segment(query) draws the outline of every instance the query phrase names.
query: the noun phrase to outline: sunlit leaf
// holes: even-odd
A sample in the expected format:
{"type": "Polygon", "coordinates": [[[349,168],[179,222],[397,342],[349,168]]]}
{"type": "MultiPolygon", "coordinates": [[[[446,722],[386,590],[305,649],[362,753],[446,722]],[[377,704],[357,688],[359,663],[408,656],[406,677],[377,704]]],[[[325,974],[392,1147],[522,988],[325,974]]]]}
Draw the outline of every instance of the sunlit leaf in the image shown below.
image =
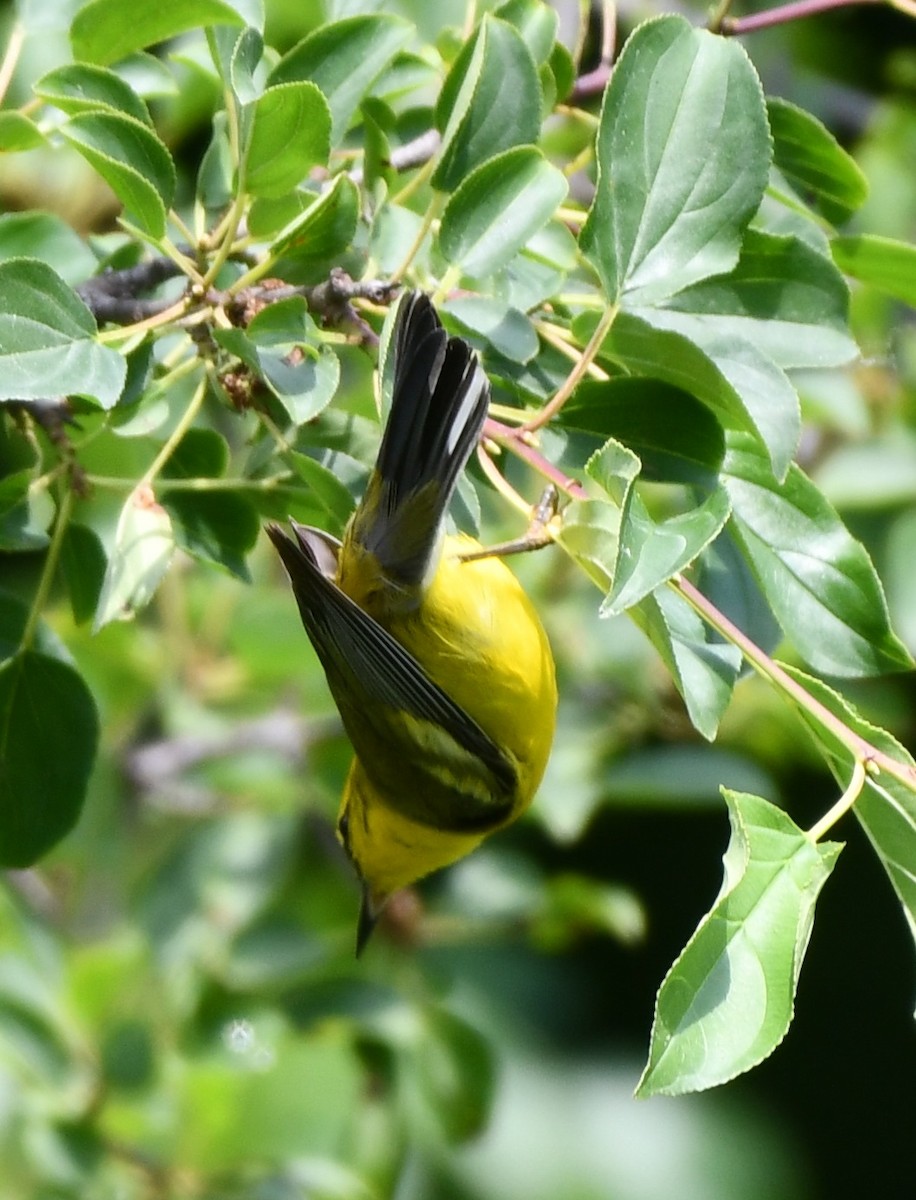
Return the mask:
{"type": "Polygon", "coordinates": [[[715,1087],[758,1064],[783,1040],[794,1013],[794,997],[813,922],[815,903],[842,847],[836,843],[813,843],[782,810],[756,796],[724,791],[731,823],[731,839],[724,858],[724,879],[720,896],[672,967],[659,989],[648,1062],[637,1090],[637,1095],[678,1094],[715,1087]]]}
{"type": "Polygon", "coordinates": [[[664,16],[641,24],[627,41],[606,92],[596,147],[599,172],[596,194],[579,242],[600,274],[609,299],[629,305],[655,303],[703,279],[729,271],[737,262],[742,232],[759,205],[765,189],[771,153],[762,89],[750,61],[737,43],[691,27],[682,16],[664,16]]]}
{"type": "Polygon", "coordinates": [[[741,653],[736,647],[719,639],[706,625],[682,597],[664,585],[628,611],[630,615],[650,639],[667,667],[683,700],[692,724],[706,740],[714,740],[721,719],[729,703],[741,666],[741,653]]]}

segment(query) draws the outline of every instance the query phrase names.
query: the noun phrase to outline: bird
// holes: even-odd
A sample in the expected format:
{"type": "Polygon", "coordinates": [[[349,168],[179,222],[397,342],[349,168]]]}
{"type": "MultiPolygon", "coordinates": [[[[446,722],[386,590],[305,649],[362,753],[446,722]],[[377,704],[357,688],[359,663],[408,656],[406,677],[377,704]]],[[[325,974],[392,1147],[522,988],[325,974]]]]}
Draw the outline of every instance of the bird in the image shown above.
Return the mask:
{"type": "Polygon", "coordinates": [[[545,772],[555,731],[557,692],[553,655],[537,610],[507,565],[466,534],[445,533],[447,511],[458,480],[481,437],[491,390],[476,353],[465,339],[447,334],[429,297],[419,290],[401,296],[389,340],[394,367],[391,404],[374,469],[340,541],[321,530],[290,520],[291,536],[273,522],[266,527],[288,575],[306,633],[320,661],[354,753],[341,798],[336,832],[359,877],[362,893],[356,940],[357,956],[362,952],[388,899],[399,890],[471,853],[487,836],[511,823],[529,806],[545,772]]]}

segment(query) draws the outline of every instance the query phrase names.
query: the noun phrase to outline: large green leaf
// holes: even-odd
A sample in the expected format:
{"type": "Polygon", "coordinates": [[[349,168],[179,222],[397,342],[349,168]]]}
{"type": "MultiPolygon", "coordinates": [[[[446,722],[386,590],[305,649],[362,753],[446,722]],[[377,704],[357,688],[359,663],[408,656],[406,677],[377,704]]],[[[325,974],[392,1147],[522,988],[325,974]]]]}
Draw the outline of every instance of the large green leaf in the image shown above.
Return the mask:
{"type": "Polygon", "coordinates": [[[793,1017],[795,992],[812,927],[816,900],[842,848],[838,843],[813,843],[783,811],[757,796],[725,791],[731,824],[731,839],[724,858],[724,881],[718,899],[672,967],[659,990],[647,1066],[637,1089],[638,1095],[679,1094],[714,1087],[759,1064],[782,1040],[793,1017]]]}
{"type": "Polygon", "coordinates": [[[633,373],[664,381],[690,393],[709,407],[725,429],[754,431],[770,449],[772,460],[784,470],[796,449],[800,427],[800,414],[797,393],[784,371],[749,341],[717,336],[713,323],[704,332],[704,347],[681,333],[665,327],[669,319],[666,311],[647,307],[639,316],[625,311],[619,313],[602,346],[602,351],[633,373]]]}
{"type": "Polygon", "coordinates": [[[72,665],[34,650],[22,651],[0,665],[0,867],[26,867],[43,855],[73,827],[81,810],[98,740],[99,726],[94,702],[87,685],[72,665]]]}
{"type": "Polygon", "coordinates": [[[526,44],[514,27],[486,13],[473,38],[463,47],[444,84],[436,110],[436,123],[443,135],[438,165],[432,177],[433,187],[451,193],[481,164],[510,148],[537,142],[540,126],[541,93],[536,67],[526,44]]]}
{"type": "Polygon", "coordinates": [[[777,482],[759,446],[746,435],[731,435],[722,480],[733,506],[732,528],[781,627],[799,651],[814,668],[838,676],[868,675],[912,666],[910,655],[891,630],[882,586],[864,547],[852,537],[825,498],[797,466],[792,465],[783,483],[777,482]]]}
{"type": "Polygon", "coordinates": [[[385,68],[408,41],[413,27],[398,17],[388,14],[377,13],[349,17],[322,25],[284,55],[268,76],[269,85],[305,81],[316,83],[326,99],[332,118],[332,144],[336,146],[341,142],[362,99],[385,68]]]}
{"type": "Polygon", "coordinates": [[[837,224],[846,220],[864,203],[868,193],[867,181],[860,167],[840,145],[832,134],[811,114],[785,100],[770,98],[767,103],[769,122],[774,141],[774,162],[784,178],[790,182],[799,195],[831,222],[837,224]]]}
{"type": "Polygon", "coordinates": [[[687,288],[660,307],[635,307],[631,312],[654,328],[681,335],[702,351],[731,385],[767,447],[774,472],[781,478],[794,454],[800,432],[799,399],[784,369],[837,366],[852,360],[859,352],[846,327],[848,292],[841,275],[826,258],[795,238],[784,238],[758,232],[748,232],[736,268],[728,274],[687,288]]]}
{"type": "Polygon", "coordinates": [[[652,316],[640,309],[634,310],[655,324],[680,332],[717,357],[707,346],[729,340],[750,342],[780,367],[788,369],[830,367],[845,364],[857,356],[859,350],[850,335],[847,322],[848,290],[841,275],[829,260],[798,239],[748,231],[743,243],[740,258],[732,272],[681,291],[652,316]]]}
{"type": "Polygon", "coordinates": [[[147,232],[156,238],[162,237],[166,227],[167,210],[171,205],[176,186],[176,170],[169,151],[152,130],[137,118],[110,111],[98,109],[76,113],[61,129],[62,135],[79,151],[110,186],[129,214],[147,232]]]}
{"type": "Polygon", "coordinates": [[[47,264],[37,260],[22,258],[0,263],[0,399],[40,399],[50,396],[77,394],[91,398],[107,409],[119,398],[126,374],[126,362],[119,353],[94,341],[97,330],[94,318],[82,301],[47,264]]]}
{"type": "Polygon", "coordinates": [[[642,464],[641,478],[650,480],[714,486],[724,456],[725,444],[721,427],[709,410],[688,392],[657,380],[618,377],[604,381],[589,380],[582,383],[558,416],[564,428],[584,430],[604,438],[612,437],[624,444],[638,456],[642,464]]]}
{"type": "Polygon", "coordinates": [[[120,60],[135,51],[167,40],[187,31],[217,24],[241,25],[257,23],[256,2],[245,0],[157,0],[153,3],[130,4],[120,0],[92,0],[81,7],[74,18],[70,34],[75,59],[105,65],[120,60]]]}
{"type": "Polygon", "coordinates": [[[494,273],[507,263],[552,216],[567,194],[568,184],[563,173],[551,165],[534,146],[519,146],[499,154],[477,167],[454,191],[442,215],[439,233],[439,248],[450,265],[459,266],[468,276],[481,277],[494,273]]]}
{"type": "Polygon", "coordinates": [[[761,84],[740,45],[694,28],[679,16],[666,16],[641,24],[626,42],[605,96],[596,146],[599,173],[595,198],[579,243],[600,274],[609,299],[630,305],[655,303],[698,281],[731,270],[737,262],[742,232],[759,206],[767,181],[771,151],[761,84]]]}

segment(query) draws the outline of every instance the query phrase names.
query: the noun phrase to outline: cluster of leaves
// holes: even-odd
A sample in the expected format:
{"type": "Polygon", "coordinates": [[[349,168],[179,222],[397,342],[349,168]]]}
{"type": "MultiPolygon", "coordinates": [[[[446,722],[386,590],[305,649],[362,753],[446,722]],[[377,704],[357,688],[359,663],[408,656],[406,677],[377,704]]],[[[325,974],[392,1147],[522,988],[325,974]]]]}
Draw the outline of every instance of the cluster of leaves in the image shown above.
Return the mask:
{"type": "MultiPolygon", "coordinates": [[[[598,117],[574,102],[577,59],[558,39],[557,14],[541,0],[505,0],[460,36],[447,28],[429,45],[405,17],[350,3],[283,52],[269,44],[257,0],[199,0],[143,6],[91,0],[72,17],[69,60],[35,81],[30,102],[0,115],[2,149],[81,156],[122,207],[118,232],[82,238],[46,212],[0,216],[0,653],[0,865],[23,868],[47,853],[78,821],[100,735],[90,647],[79,665],[44,620],[62,580],[75,631],[90,624],[101,647],[165,587],[178,551],[245,582],[261,519],[292,516],[340,533],[366,477],[378,439],[369,358],[394,281],[431,290],[448,325],[475,343],[495,387],[489,438],[502,449],[504,492],[542,475],[566,492],[557,542],[602,594],[602,615],[628,614],[656,647],[700,735],[713,740],[746,662],[796,707],[845,793],[841,806],[806,833],[769,800],[727,793],[732,832],[721,895],[661,987],[643,1093],[712,1087],[760,1061],[785,1034],[818,894],[840,849],[821,838],[850,806],[864,825],[912,923],[916,921],[916,783],[907,753],[821,681],[768,658],[782,638],[812,671],[847,679],[910,667],[870,558],[796,459],[802,430],[799,372],[830,372],[856,360],[844,274],[912,304],[916,249],[902,241],[836,232],[867,200],[863,174],[819,120],[788,102],[766,96],[740,45],[666,15],[636,28],[617,61],[598,117]],[[193,80],[211,96],[211,141],[185,181],[155,117],[193,80]],[[594,162],[594,191],[576,200],[580,168],[594,162]]],[[[157,1064],[172,1116],[153,1154],[201,1173],[235,1170],[242,1120],[249,1154],[266,1159],[338,1159],[367,1077],[421,1081],[407,1109],[431,1102],[450,1137],[476,1129],[486,1104],[486,1053],[473,1029],[439,1005],[392,1017],[385,1002],[348,1032],[318,1023],[351,996],[303,1000],[297,1020],[313,1032],[247,1028],[193,1068],[157,1064]],[[291,1075],[310,1078],[315,1112],[283,1114],[291,1075]],[[240,1075],[230,1056],[261,1043],[271,1059],[240,1075]],[[404,1064],[434,1061],[430,1076],[404,1064]]],[[[268,896],[244,890],[254,859],[291,861],[291,827],[248,819],[204,833],[186,852],[187,896],[158,896],[149,923],[155,952],[181,972],[200,967],[199,917],[205,888],[212,975],[223,989],[283,986],[283,964],[297,980],[327,953],[282,928],[256,926],[284,882],[279,868],[268,896]]],[[[69,1022],[41,992],[44,937],[12,904],[2,919],[34,968],[29,995],[4,994],[3,1011],[31,1048],[24,1066],[66,1092],[68,1163],[101,1103],[105,1141],[126,1146],[145,1119],[126,1093],[151,1079],[149,1028],[91,1008],[96,972],[116,969],[87,959],[72,1005],[110,1049],[99,1077],[87,1070],[69,1022]]],[[[618,897],[567,879],[539,911],[545,941],[565,922],[619,929],[618,897]]],[[[292,1190],[361,1195],[354,1180],[290,1178],[292,1190]]],[[[461,521],[479,521],[481,480],[462,485],[461,521]]],[[[146,978],[145,952],[133,943],[118,950],[146,978]]],[[[394,1170],[391,1156],[359,1167],[376,1178],[394,1170]]],[[[176,987],[174,1017],[202,1002],[176,987]]]]}

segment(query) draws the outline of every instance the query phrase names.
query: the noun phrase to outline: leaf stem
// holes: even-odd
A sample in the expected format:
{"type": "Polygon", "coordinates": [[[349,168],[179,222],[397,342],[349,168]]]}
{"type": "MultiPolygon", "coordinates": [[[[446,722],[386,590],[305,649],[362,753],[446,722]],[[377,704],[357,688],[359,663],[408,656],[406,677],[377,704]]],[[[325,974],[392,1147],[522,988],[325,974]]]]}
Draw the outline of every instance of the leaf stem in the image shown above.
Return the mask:
{"type": "Polygon", "coordinates": [[[0,67],[0,103],[4,99],[19,60],[25,41],[25,29],[22,23],[17,21],[12,26],[7,44],[0,67]]]}
{"type": "Polygon", "coordinates": [[[417,233],[403,260],[397,269],[391,275],[392,280],[401,281],[415,258],[425,238],[442,209],[445,197],[443,193],[436,193],[427,208],[417,233]]]}
{"type": "Polygon", "coordinates": [[[682,596],[704,621],[740,650],[751,667],[759,674],[775,685],[818,724],[846,746],[858,761],[871,763],[916,792],[916,768],[892,758],[878,749],[850,728],[838,717],[812,695],[773,659],[757,646],[723,614],[688,580],[681,576],[669,581],[669,585],[682,596]]]}
{"type": "MultiPolygon", "coordinates": [[[[156,489],[159,494],[171,491],[241,491],[246,490],[267,491],[275,489],[293,477],[293,471],[283,471],[274,475],[253,479],[241,477],[197,477],[181,479],[165,479],[158,482],[156,489]]],[[[93,487],[111,490],[133,490],[136,486],[136,482],[133,478],[99,475],[86,475],[86,482],[93,487]]]]}
{"type": "Polygon", "coordinates": [[[814,842],[819,841],[836,823],[843,816],[851,809],[861,792],[866,780],[867,773],[866,761],[857,755],[854,760],[853,771],[849,784],[841,796],[828,812],[807,831],[807,837],[814,842]]]}
{"type": "Polygon", "coordinates": [[[529,432],[537,430],[548,423],[563,407],[588,371],[617,315],[619,306],[613,303],[606,311],[598,323],[588,343],[565,380],[552,399],[522,427],[529,432]]]}
{"type": "Polygon", "coordinates": [[[20,643],[20,651],[26,651],[30,649],[35,637],[42,612],[46,604],[58,563],[64,537],[71,515],[74,498],[73,486],[68,486],[64,490],[59,504],[55,526],[44,561],[42,572],[22,635],[20,643]]]}
{"type": "Polygon", "coordinates": [[[145,487],[151,487],[156,478],[174,452],[180,442],[195,420],[203,404],[207,388],[207,376],[202,376],[184,413],[155,458],[136,485],[136,491],[145,487]]]}

